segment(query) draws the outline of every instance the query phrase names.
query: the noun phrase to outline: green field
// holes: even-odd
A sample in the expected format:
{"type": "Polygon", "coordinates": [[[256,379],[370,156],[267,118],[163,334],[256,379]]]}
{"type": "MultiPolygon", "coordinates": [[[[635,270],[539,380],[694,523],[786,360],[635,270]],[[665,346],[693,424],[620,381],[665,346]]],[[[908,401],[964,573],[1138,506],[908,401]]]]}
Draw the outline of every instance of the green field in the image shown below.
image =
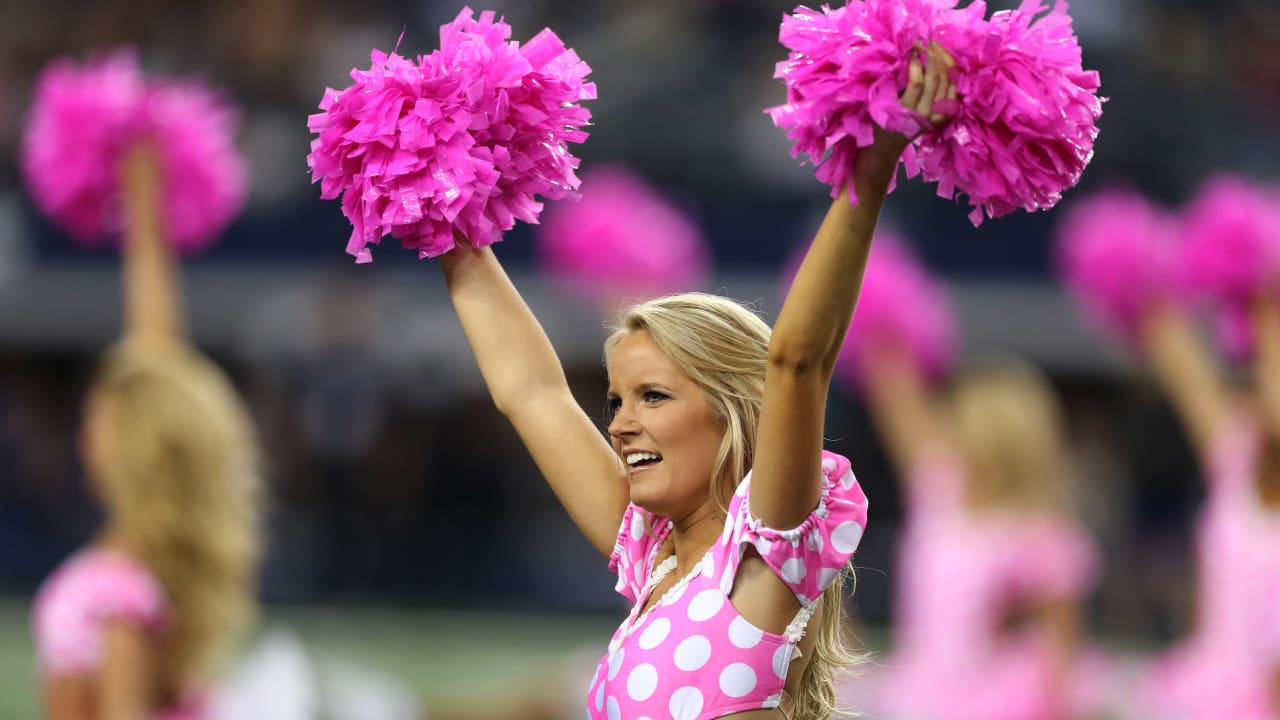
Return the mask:
{"type": "MultiPolygon", "coordinates": [[[[511,699],[502,694],[536,686],[564,666],[567,659],[593,645],[604,646],[620,617],[504,614],[478,612],[308,606],[267,608],[260,627],[287,629],[297,634],[309,650],[356,664],[400,681],[420,695],[434,714],[450,714],[453,709],[503,705],[511,699]]],[[[29,607],[24,599],[0,598],[0,719],[38,718],[31,638],[28,622],[29,607]]]]}

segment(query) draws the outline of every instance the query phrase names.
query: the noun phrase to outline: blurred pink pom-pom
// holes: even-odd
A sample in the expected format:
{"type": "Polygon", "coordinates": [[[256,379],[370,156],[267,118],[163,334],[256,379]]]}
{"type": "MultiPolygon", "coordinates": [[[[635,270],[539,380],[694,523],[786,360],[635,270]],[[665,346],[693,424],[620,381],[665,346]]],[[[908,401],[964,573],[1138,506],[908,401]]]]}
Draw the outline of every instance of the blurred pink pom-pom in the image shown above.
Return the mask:
{"type": "Polygon", "coordinates": [[[323,112],[309,116],[308,127],[319,136],[312,142],[308,163],[325,199],[342,198],[342,209],[354,227],[347,249],[360,262],[371,261],[370,245],[389,233],[422,257],[435,257],[453,248],[455,228],[477,247],[491,245],[518,220],[535,224],[543,205],[534,196],[552,199],[573,195],[580,183],[575,173],[578,162],[566,145],[585,141],[590,112],[577,103],[595,98],[595,84],[583,82],[591,69],[548,28],[523,45],[510,41],[511,28],[488,10],[475,19],[468,7],[440,30],[440,49],[414,60],[374,50],[369,71],[352,70],[353,85],[343,90],[327,89],[320,106],[323,112]]]}
{"type": "Polygon", "coordinates": [[[1211,299],[1216,306],[1219,338],[1228,354],[1238,359],[1248,358],[1253,350],[1250,310],[1252,302],[1263,292],[1280,293],[1280,192],[1259,187],[1238,176],[1220,175],[1208,180],[1185,210],[1183,216],[1180,269],[1186,285],[1195,292],[1211,299]]]}
{"type": "Polygon", "coordinates": [[[956,116],[939,131],[926,133],[918,139],[920,170],[926,180],[939,182],[938,195],[949,199],[962,192],[972,207],[969,218],[976,226],[986,217],[997,218],[1020,208],[1031,211],[1054,207],[1062,193],[1076,184],[1092,157],[1103,101],[1098,95],[1098,72],[1083,70],[1081,52],[1065,3],[1057,3],[1045,14],[1041,0],[1024,0],[1016,10],[998,12],[984,21],[985,4],[980,1],[945,15],[945,22],[936,29],[935,39],[954,56],[957,64],[954,73],[959,101],[956,116]]]}
{"type": "MultiPolygon", "coordinates": [[[[875,126],[914,135],[925,124],[924,118],[902,106],[898,98],[907,83],[908,63],[919,44],[927,44],[937,15],[949,6],[938,0],[851,0],[847,5],[834,9],[825,6],[819,11],[802,6],[784,17],[778,38],[789,51],[788,59],[777,64],[774,77],[784,81],[787,92],[786,104],[766,109],[773,121],[793,141],[792,156],[807,155],[821,181],[832,186],[832,198],[847,185],[858,149],[872,145],[875,126]]],[[[916,173],[915,148],[909,146],[902,157],[910,177],[916,173]]],[[[851,203],[857,198],[850,192],[851,203]]]]}
{"type": "Polygon", "coordinates": [[[935,281],[897,238],[879,232],[872,248],[852,321],[837,362],[837,372],[857,387],[868,355],[889,347],[906,353],[920,371],[933,378],[939,377],[950,369],[955,353],[954,317],[949,298],[944,288],[935,281]]]}
{"type": "Polygon", "coordinates": [[[1125,340],[1132,340],[1144,312],[1155,301],[1175,298],[1177,294],[1175,227],[1171,216],[1151,204],[1140,194],[1129,190],[1110,189],[1074,202],[1066,210],[1056,229],[1056,247],[1058,264],[1066,285],[1089,316],[1101,326],[1125,340]]]}
{"type": "Polygon", "coordinates": [[[192,252],[210,245],[242,208],[247,194],[247,169],[233,142],[238,124],[235,112],[217,95],[192,81],[172,82],[147,79],[139,68],[135,52],[125,50],[106,55],[79,68],[67,59],[56,60],[44,69],[36,82],[35,95],[22,143],[22,171],[36,205],[73,238],[87,244],[118,236],[121,231],[120,169],[126,150],[138,141],[154,142],[159,155],[164,221],[168,237],[181,252],[192,252]]]}
{"type": "Polygon", "coordinates": [[[583,176],[580,201],[559,203],[551,207],[536,232],[538,260],[547,273],[593,301],[606,304],[616,301],[645,299],[668,293],[697,289],[707,277],[710,254],[698,225],[628,168],[617,166],[597,168],[583,176]]]}

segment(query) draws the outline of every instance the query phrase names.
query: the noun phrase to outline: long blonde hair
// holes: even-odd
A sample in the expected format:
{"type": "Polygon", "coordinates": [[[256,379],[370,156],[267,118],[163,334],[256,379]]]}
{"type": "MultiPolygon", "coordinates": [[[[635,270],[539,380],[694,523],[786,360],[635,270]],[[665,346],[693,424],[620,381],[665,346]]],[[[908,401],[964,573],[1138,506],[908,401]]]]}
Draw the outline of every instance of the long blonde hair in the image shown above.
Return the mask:
{"type": "Polygon", "coordinates": [[[1040,372],[1026,362],[1012,359],[999,359],[986,362],[960,373],[953,388],[950,405],[954,430],[966,465],[969,507],[983,510],[1001,508],[1033,511],[1062,516],[1069,512],[1067,455],[1064,424],[1058,404],[1052,390],[1040,372]]]}
{"type": "Polygon", "coordinates": [[[94,484],[108,512],[111,526],[126,548],[156,576],[169,601],[170,619],[160,644],[159,686],[162,699],[175,700],[192,681],[205,675],[252,616],[255,568],[259,550],[257,507],[260,497],[254,439],[248,414],[224,374],[199,353],[178,346],[141,350],[126,344],[108,352],[89,391],[88,409],[96,428],[87,451],[94,484]]]}
{"type": "MultiPolygon", "coordinates": [[[[726,512],[736,485],[753,465],[757,430],[762,403],[771,328],[749,308],[727,298],[701,293],[686,293],[649,300],[626,309],[605,343],[606,358],[631,332],[644,331],[668,358],[707,393],[708,399],[725,432],[709,482],[709,490],[722,512],[726,512]]],[[[792,720],[821,720],[842,715],[836,705],[834,681],[843,668],[856,660],[844,645],[842,627],[844,584],[842,575],[823,594],[823,611],[815,633],[815,647],[800,680],[800,690],[791,716],[792,720]]]]}

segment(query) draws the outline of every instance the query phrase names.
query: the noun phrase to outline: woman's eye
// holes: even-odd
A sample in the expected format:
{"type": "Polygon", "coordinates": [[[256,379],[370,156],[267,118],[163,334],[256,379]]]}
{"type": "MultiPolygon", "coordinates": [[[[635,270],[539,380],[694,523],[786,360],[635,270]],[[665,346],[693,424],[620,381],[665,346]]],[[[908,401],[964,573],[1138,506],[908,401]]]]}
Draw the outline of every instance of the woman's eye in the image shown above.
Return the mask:
{"type": "Polygon", "coordinates": [[[611,413],[615,413],[621,408],[621,399],[617,397],[610,397],[606,399],[606,408],[611,413]]]}
{"type": "Polygon", "coordinates": [[[658,402],[667,398],[666,394],[656,391],[646,391],[644,394],[644,400],[651,403],[658,402]]]}

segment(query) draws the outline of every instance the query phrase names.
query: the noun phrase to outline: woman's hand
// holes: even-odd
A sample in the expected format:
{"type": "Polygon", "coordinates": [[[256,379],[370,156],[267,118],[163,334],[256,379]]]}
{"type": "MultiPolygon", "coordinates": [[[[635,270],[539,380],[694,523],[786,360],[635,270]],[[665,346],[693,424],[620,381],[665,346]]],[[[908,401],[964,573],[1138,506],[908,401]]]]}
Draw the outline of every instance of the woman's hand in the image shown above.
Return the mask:
{"type": "Polygon", "coordinates": [[[954,115],[957,90],[950,71],[957,65],[951,54],[934,41],[926,48],[921,48],[925,58],[914,57],[909,61],[907,86],[900,97],[903,106],[919,114],[925,123],[917,132],[910,136],[876,127],[874,144],[859,152],[854,162],[857,167],[861,158],[866,157],[882,162],[896,162],[912,139],[923,132],[937,129],[951,120],[954,115]]]}

